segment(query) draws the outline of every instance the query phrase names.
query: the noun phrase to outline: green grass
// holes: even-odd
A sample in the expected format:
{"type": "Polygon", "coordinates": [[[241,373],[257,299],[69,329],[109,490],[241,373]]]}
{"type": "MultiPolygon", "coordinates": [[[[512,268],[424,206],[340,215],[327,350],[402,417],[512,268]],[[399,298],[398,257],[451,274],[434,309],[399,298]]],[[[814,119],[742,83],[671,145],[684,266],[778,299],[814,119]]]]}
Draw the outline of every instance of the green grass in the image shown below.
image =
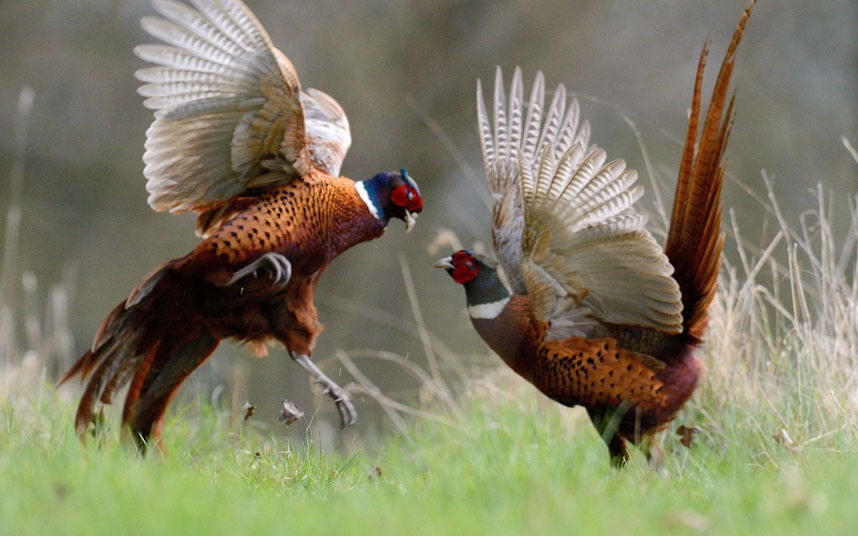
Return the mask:
{"type": "MultiPolygon", "coordinates": [[[[171,455],[141,458],[110,435],[101,445],[80,443],[72,433],[70,409],[49,390],[42,392],[40,404],[21,416],[7,403],[0,414],[0,532],[7,534],[194,534],[528,534],[604,533],[659,534],[670,528],[678,533],[747,534],[847,534],[858,525],[858,511],[853,505],[858,489],[858,445],[854,436],[842,431],[811,447],[792,449],[770,440],[766,457],[757,457],[758,443],[737,437],[726,445],[705,437],[687,450],[672,437],[664,436],[669,458],[666,474],[658,475],[639,456],[621,472],[610,467],[600,439],[570,410],[561,410],[527,394],[513,399],[488,395],[476,383],[462,402],[464,414],[461,427],[425,422],[411,428],[411,441],[394,435],[376,452],[362,451],[350,457],[316,451],[311,443],[284,446],[264,436],[228,429],[215,410],[202,406],[197,418],[174,417],[166,430],[171,455]]],[[[512,381],[512,391],[522,388],[512,381]]]]}
{"type": "MultiPolygon", "coordinates": [[[[412,362],[384,353],[361,356],[387,359],[408,369],[431,401],[412,408],[383,395],[344,352],[339,358],[368,394],[380,402],[398,430],[368,446],[345,445],[341,452],[321,452],[312,438],[286,444],[230,418],[229,408],[213,408],[200,399],[172,408],[164,436],[170,455],[143,458],[121,445],[113,428],[100,440],[82,444],[72,432],[74,402],[68,390],[54,391],[46,372],[57,364],[38,350],[14,358],[15,340],[0,341],[6,353],[0,356],[0,534],[428,534],[809,534],[853,534],[858,521],[858,360],[858,250],[854,237],[837,241],[831,231],[834,215],[819,191],[817,208],[807,212],[798,231],[787,226],[774,198],[760,203],[776,223],[769,244],[755,250],[733,229],[740,262],[725,264],[702,357],[709,368],[705,380],[674,423],[700,427],[691,449],[683,447],[672,428],[660,436],[668,457],[664,473],[657,474],[636,451],[629,466],[619,471],[609,466],[606,449],[581,413],[549,402],[505,369],[467,380],[460,373],[448,382],[438,375],[443,365],[455,368],[456,356],[423,323],[413,296],[416,323],[432,372],[417,370],[412,362]]],[[[850,200],[851,230],[858,232],[858,201],[850,200]]],[[[44,331],[47,341],[57,331],[44,331]]]]}

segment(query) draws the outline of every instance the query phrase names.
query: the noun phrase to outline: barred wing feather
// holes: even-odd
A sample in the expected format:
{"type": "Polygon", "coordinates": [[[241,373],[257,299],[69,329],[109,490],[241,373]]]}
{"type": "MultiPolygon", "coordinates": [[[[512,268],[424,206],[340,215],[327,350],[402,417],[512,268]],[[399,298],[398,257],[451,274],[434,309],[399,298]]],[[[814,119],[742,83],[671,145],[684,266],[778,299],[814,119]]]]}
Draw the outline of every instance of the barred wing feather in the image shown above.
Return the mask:
{"type": "Polygon", "coordinates": [[[606,152],[589,144],[590,128],[587,121],[581,121],[578,101],[568,98],[564,85],[557,86],[547,109],[544,75],[537,73],[529,98],[525,100],[521,69],[515,68],[508,95],[504,89],[501,68],[497,68],[490,121],[479,81],[477,87],[478,122],[483,156],[489,188],[493,196],[493,239],[495,252],[514,292],[529,295],[536,317],[551,323],[550,339],[589,335],[596,322],[641,326],[671,333],[681,332],[682,303],[678,285],[671,276],[673,268],[653,237],[645,230],[646,216],[632,209],[644,191],[636,182],[637,176],[621,159],[608,162],[606,152]]]}
{"type": "Polygon", "coordinates": [[[587,147],[590,129],[587,121],[581,122],[577,100],[567,100],[565,86],[559,85],[556,89],[548,109],[545,109],[545,87],[543,74],[538,72],[529,97],[525,102],[521,69],[515,68],[508,97],[504,90],[502,71],[497,67],[493,97],[492,121],[487,111],[480,81],[477,85],[478,120],[482,150],[489,189],[493,196],[493,244],[500,265],[515,292],[525,294],[526,290],[521,270],[521,242],[524,225],[524,214],[521,206],[519,153],[530,163],[547,148],[554,156],[559,157],[575,144],[587,147]]]}
{"type": "Polygon", "coordinates": [[[336,175],[350,143],[348,123],[341,108],[330,96],[315,90],[301,91],[298,77],[289,59],[273,46],[263,26],[240,0],[191,0],[192,7],[174,0],[153,0],[153,6],[163,17],[145,17],[141,23],[146,31],[164,43],[136,46],[135,54],[156,66],[139,70],[136,75],[144,84],[138,91],[147,98],[143,105],[155,110],[155,120],[148,131],[144,158],[150,207],[173,212],[200,211],[200,223],[218,221],[210,212],[221,210],[225,201],[246,191],[288,182],[307,173],[314,167],[336,175]]]}
{"type": "Polygon", "coordinates": [[[620,159],[605,163],[607,153],[599,148],[586,149],[577,142],[558,159],[548,145],[534,166],[521,154],[521,191],[524,220],[522,243],[522,272],[536,317],[551,324],[550,339],[587,335],[587,319],[606,323],[638,326],[673,333],[681,332],[682,308],[679,286],[671,276],[673,269],[661,248],[644,228],[647,219],[645,215],[634,211],[633,206],[643,193],[643,188],[635,184],[638,175],[620,159]]]}

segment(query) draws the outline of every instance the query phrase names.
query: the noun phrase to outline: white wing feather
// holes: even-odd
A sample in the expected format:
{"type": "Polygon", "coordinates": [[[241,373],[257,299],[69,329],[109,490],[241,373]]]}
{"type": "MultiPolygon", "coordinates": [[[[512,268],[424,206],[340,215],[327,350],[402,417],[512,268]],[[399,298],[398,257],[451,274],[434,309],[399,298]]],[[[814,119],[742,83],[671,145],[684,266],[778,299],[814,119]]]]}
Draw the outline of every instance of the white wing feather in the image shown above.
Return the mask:
{"type": "Polygon", "coordinates": [[[536,316],[551,323],[550,339],[591,333],[597,322],[642,326],[672,333],[681,331],[681,298],[677,284],[671,276],[673,270],[662,250],[645,228],[646,216],[632,209],[644,190],[636,184],[637,174],[621,160],[608,161],[605,151],[589,145],[590,125],[581,119],[577,99],[568,99],[564,85],[558,85],[548,109],[544,110],[545,86],[543,73],[537,73],[525,111],[520,69],[516,68],[507,98],[500,69],[496,71],[492,123],[489,119],[479,82],[477,88],[478,124],[488,184],[493,196],[493,236],[496,255],[515,293],[530,295],[536,316]]]}
{"type": "Polygon", "coordinates": [[[481,85],[478,80],[477,91],[478,122],[484,162],[489,188],[493,195],[493,242],[498,261],[514,291],[518,293],[526,293],[521,271],[521,242],[524,222],[519,183],[519,153],[525,157],[525,161],[531,162],[549,145],[555,157],[559,157],[577,142],[586,147],[589,139],[589,126],[586,121],[579,124],[579,110],[577,101],[573,100],[567,106],[566,91],[562,84],[556,88],[549,108],[545,110],[545,91],[544,76],[538,72],[529,97],[525,102],[521,70],[515,68],[508,98],[504,90],[502,71],[498,68],[495,75],[494,98],[491,122],[484,102],[481,85]]]}
{"type": "Polygon", "coordinates": [[[674,334],[681,331],[681,296],[678,285],[671,276],[673,269],[662,249],[644,227],[647,220],[646,215],[633,211],[634,203],[643,195],[643,188],[636,184],[637,173],[627,169],[622,159],[605,163],[606,153],[596,148],[583,158],[584,149],[577,143],[555,163],[550,145],[546,147],[534,174],[523,156],[521,184],[525,224],[522,245],[522,269],[529,294],[539,298],[532,300],[535,316],[552,324],[549,338],[560,338],[577,334],[575,319],[580,323],[583,314],[604,323],[640,326],[674,334]]]}
{"type": "Polygon", "coordinates": [[[272,44],[262,25],[240,0],[190,0],[192,6],[173,0],[153,0],[153,6],[162,17],[143,17],[142,28],[164,43],[136,46],[135,54],[156,66],[140,69],[135,76],[144,83],[138,92],[146,98],[144,105],[155,111],[155,120],[148,131],[144,159],[150,205],[156,210],[206,212],[250,188],[259,188],[290,181],[314,167],[336,176],[351,142],[347,118],[336,100],[317,90],[302,91],[293,66],[272,44]]]}
{"type": "Polygon", "coordinates": [[[325,93],[309,87],[306,92],[302,91],[301,96],[305,114],[305,121],[308,145],[310,149],[310,156],[316,168],[320,169],[333,176],[338,176],[343,161],[351,143],[350,127],[345,113],[337,101],[325,93]]]}

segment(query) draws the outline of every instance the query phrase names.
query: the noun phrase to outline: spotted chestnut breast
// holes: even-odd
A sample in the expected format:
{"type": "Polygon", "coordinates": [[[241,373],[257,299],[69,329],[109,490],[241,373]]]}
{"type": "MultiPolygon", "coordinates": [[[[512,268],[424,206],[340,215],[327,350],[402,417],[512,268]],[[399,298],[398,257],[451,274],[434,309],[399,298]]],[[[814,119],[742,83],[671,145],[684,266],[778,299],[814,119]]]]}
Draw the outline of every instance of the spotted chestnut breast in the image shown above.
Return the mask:
{"type": "Polygon", "coordinates": [[[640,354],[620,345],[616,339],[609,337],[550,339],[550,324],[533,316],[530,296],[509,293],[498,277],[493,264],[487,259],[467,251],[459,251],[451,259],[439,261],[439,267],[450,268],[452,277],[465,286],[471,320],[476,331],[495,352],[517,373],[535,385],[550,398],[567,405],[581,405],[589,407],[616,406],[624,402],[655,412],[663,411],[667,402],[663,392],[663,384],[657,377],[657,371],[664,368],[664,364],[647,355],[640,354]]]}
{"type": "Polygon", "coordinates": [[[205,274],[214,283],[225,283],[235,270],[265,253],[276,252],[290,259],[293,277],[309,277],[323,268],[338,254],[352,245],[382,236],[386,223],[373,216],[358,194],[353,181],[341,178],[319,177],[312,181],[298,181],[274,188],[251,200],[242,210],[198,245],[186,263],[203,270],[213,270],[205,274]]]}
{"type": "Polygon", "coordinates": [[[157,211],[196,212],[200,244],[186,256],[166,262],[150,273],[107,317],[96,334],[91,348],[60,378],[59,384],[76,375],[87,381],[76,416],[77,431],[83,435],[95,417],[98,405],[110,403],[114,393],[128,384],[123,415],[124,429],[142,450],[159,441],[165,410],[185,379],[210,356],[223,338],[249,344],[256,355],[264,355],[270,342],[279,341],[335,402],[343,427],[356,421],[356,412],[346,392],[315,365],[309,357],[321,328],[313,301],[314,286],[330,262],[348,248],[380,236],[391,219],[400,219],[410,231],[423,204],[418,186],[403,167],[399,172],[382,172],[359,182],[338,175],[351,141],[349,122],[337,101],[317,89],[302,89],[292,63],[273,44],[259,21],[240,0],[191,0],[191,6],[176,0],[152,0],[161,17],[144,17],[142,27],[164,43],[135,47],[136,54],[153,65],[135,73],[144,84],[139,90],[156,117],[148,130],[143,160],[150,206],[157,211]]]}
{"type": "Polygon", "coordinates": [[[471,317],[475,329],[492,349],[520,375],[540,388],[542,392],[551,398],[566,405],[619,405],[624,400],[637,406],[659,408],[666,402],[661,394],[662,386],[654,371],[646,365],[643,357],[618,346],[617,341],[610,337],[589,339],[571,338],[554,341],[546,341],[547,325],[536,322],[529,313],[528,297],[518,295],[511,298],[510,302],[495,319],[471,317]]]}
{"type": "Polygon", "coordinates": [[[735,54],[753,5],[752,0],[737,26],[721,67],[699,137],[702,77],[708,44],[700,56],[668,236],[663,249],[645,228],[646,216],[633,208],[643,193],[635,173],[621,160],[608,161],[605,151],[590,143],[590,124],[581,120],[576,99],[567,100],[564,86],[555,88],[550,106],[544,108],[545,84],[542,72],[537,75],[529,99],[525,99],[520,69],[516,70],[507,96],[499,68],[496,74],[493,109],[487,113],[479,81],[477,87],[478,123],[488,185],[494,200],[492,237],[497,262],[464,249],[435,263],[465,288],[469,314],[477,332],[505,363],[549,397],[563,404],[584,406],[606,443],[613,461],[621,463],[628,459],[626,440],[651,448],[653,435],[665,427],[694,391],[703,368],[694,355],[708,324],[708,307],[714,297],[722,247],[720,191],[724,173],[722,160],[732,123],[732,98],[727,98],[735,54]],[[504,284],[497,271],[501,269],[510,287],[504,284]]]}

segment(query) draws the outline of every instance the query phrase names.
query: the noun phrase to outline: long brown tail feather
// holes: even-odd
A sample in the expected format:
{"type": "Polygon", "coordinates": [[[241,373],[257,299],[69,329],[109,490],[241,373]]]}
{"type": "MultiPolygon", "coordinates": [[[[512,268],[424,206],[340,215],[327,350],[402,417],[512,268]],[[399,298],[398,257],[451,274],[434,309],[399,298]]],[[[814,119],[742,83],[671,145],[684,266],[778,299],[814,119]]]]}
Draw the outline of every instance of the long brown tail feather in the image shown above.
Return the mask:
{"type": "Polygon", "coordinates": [[[91,352],[87,352],[79,359],[65,372],[60,376],[56,383],[56,387],[57,389],[73,377],[80,375],[82,377],[88,376],[92,365],[89,364],[92,360],[91,352]]]}
{"type": "Polygon", "coordinates": [[[97,404],[110,404],[115,391],[124,387],[134,370],[138,367],[141,357],[146,351],[143,335],[144,328],[140,321],[140,315],[134,310],[127,310],[123,301],[112,311],[103,324],[92,350],[87,352],[61,376],[57,383],[58,387],[74,376],[78,376],[83,380],[88,380],[77,410],[75,421],[77,432],[83,436],[94,418],[97,404]]]}
{"type": "Polygon", "coordinates": [[[123,421],[131,433],[138,447],[142,449],[159,440],[166,408],[185,380],[212,355],[220,341],[212,335],[206,334],[194,339],[185,341],[181,344],[171,346],[162,341],[152,349],[137,369],[126,397],[123,413],[123,421]]]}
{"type": "Polygon", "coordinates": [[[670,227],[665,245],[665,252],[675,269],[674,276],[679,284],[683,301],[683,332],[697,339],[702,338],[708,322],[708,307],[714,297],[720,265],[724,237],[720,227],[722,209],[721,194],[724,172],[723,154],[727,146],[732,126],[734,97],[727,98],[736,52],[755,1],[751,0],[746,8],[733,36],[720,69],[712,94],[696,150],[701,103],[701,87],[706,56],[708,52],[708,41],[704,46],[700,56],[693,94],[687,134],[678,177],[670,227]]]}
{"type": "Polygon", "coordinates": [[[79,375],[82,378],[86,378],[92,373],[93,368],[103,360],[99,355],[101,347],[110,337],[106,333],[113,329],[113,325],[117,317],[125,310],[124,302],[115,307],[102,323],[95,336],[92,347],[64,373],[60,377],[57,381],[56,387],[60,387],[71,378],[79,375]]]}
{"type": "Polygon", "coordinates": [[[164,275],[168,273],[163,267],[150,274],[132,295],[133,300],[124,300],[113,309],[99,328],[91,348],[60,377],[57,386],[78,375],[86,384],[76,413],[75,424],[78,433],[83,436],[97,417],[99,404],[110,404],[115,393],[130,384],[123,411],[123,423],[130,431],[139,447],[145,448],[147,440],[157,440],[166,407],[183,381],[211,355],[218,343],[218,338],[205,330],[203,323],[177,309],[185,301],[182,297],[187,291],[181,281],[164,275]]]}

